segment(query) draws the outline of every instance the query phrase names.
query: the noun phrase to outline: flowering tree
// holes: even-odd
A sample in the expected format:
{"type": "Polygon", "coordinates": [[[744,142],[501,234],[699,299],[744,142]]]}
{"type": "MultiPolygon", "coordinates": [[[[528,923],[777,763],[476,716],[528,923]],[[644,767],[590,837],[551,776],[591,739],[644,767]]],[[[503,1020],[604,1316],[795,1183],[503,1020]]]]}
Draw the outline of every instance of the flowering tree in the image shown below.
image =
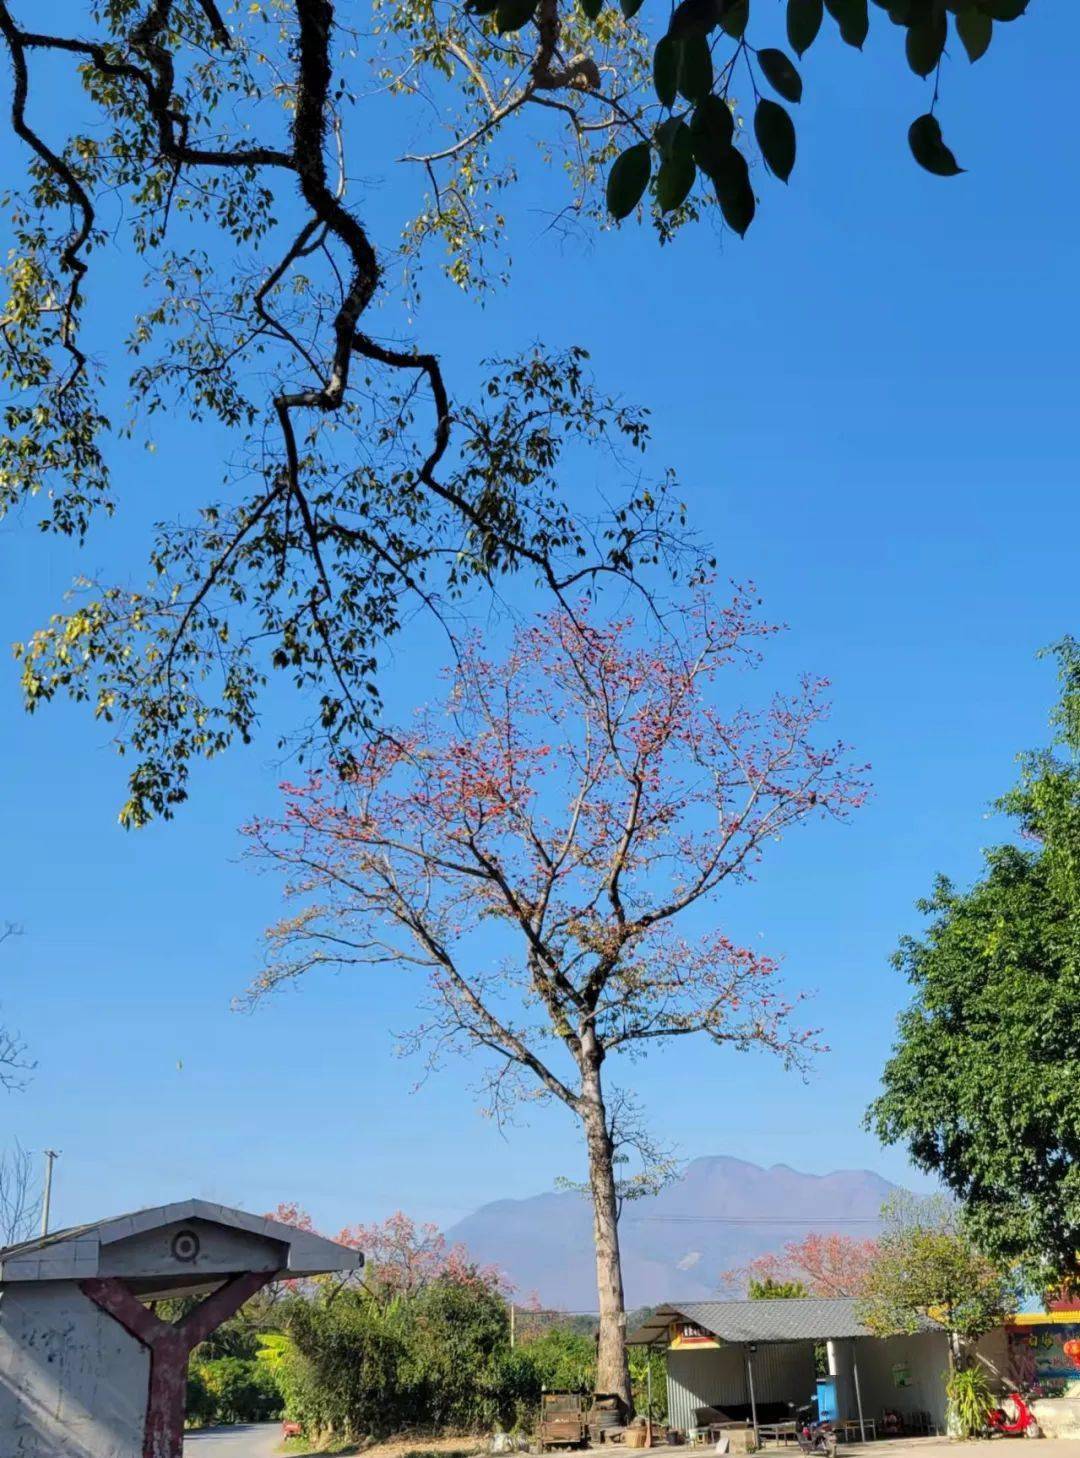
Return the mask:
{"type": "Polygon", "coordinates": [[[774,629],[757,618],[753,596],[741,590],[720,610],[701,592],[681,617],[680,635],[646,647],[629,620],[598,627],[580,613],[558,612],[517,633],[508,656],[495,663],[474,642],[461,652],[444,705],[421,712],[411,727],[380,739],[327,777],[288,787],[285,817],[248,828],[258,853],[284,868],[301,909],[271,930],[269,962],[253,988],[253,997],[323,966],[419,967],[429,975],[427,1018],[411,1037],[436,1060],[449,1048],[482,1055],[491,1110],[500,1118],[519,1097],[557,1100],[572,1112],[584,1133],[593,1206],[600,1322],[597,1384],[629,1401],[615,1165],[621,1136],[610,1115],[621,1103],[605,1076],[609,1058],[696,1034],[739,1049],[760,1046],[798,1065],[814,1043],[776,987],[776,964],[698,917],[692,929],[677,929],[725,886],[750,879],[767,845],[808,817],[842,817],[865,796],[863,772],[850,766],[844,745],[815,745],[814,735],[826,712],[823,681],[804,677],[791,697],[776,697],[758,712],[733,706],[717,692],[721,671],[758,662],[760,644],[774,629]]]}
{"type": "Polygon", "coordinates": [[[749,1289],[767,1284],[802,1287],[801,1294],[828,1297],[853,1297],[861,1293],[879,1249],[876,1240],[812,1232],[801,1240],[786,1243],[780,1251],[766,1254],[751,1261],[746,1267],[724,1272],[721,1279],[726,1286],[734,1284],[749,1289]]]}

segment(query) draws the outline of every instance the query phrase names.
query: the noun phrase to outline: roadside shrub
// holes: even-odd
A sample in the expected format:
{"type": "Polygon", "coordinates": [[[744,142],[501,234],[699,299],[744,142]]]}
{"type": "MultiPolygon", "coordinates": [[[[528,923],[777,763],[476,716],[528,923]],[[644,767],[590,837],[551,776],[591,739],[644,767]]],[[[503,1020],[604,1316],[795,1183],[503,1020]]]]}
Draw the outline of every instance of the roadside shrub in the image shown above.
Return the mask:
{"type": "Polygon", "coordinates": [[[223,1424],[270,1421],[280,1415],[283,1405],[281,1390],[269,1365],[263,1361],[234,1357],[223,1357],[191,1363],[188,1380],[188,1421],[194,1425],[223,1424]]]}
{"type": "Polygon", "coordinates": [[[953,1372],[946,1385],[949,1427],[951,1433],[962,1438],[973,1438],[984,1434],[993,1401],[984,1374],[980,1368],[972,1367],[953,1372]]]}
{"type": "Polygon", "coordinates": [[[537,1389],[587,1392],[594,1390],[596,1367],[596,1342],[593,1336],[566,1328],[553,1326],[522,1344],[518,1349],[531,1365],[535,1374],[537,1389]]]}

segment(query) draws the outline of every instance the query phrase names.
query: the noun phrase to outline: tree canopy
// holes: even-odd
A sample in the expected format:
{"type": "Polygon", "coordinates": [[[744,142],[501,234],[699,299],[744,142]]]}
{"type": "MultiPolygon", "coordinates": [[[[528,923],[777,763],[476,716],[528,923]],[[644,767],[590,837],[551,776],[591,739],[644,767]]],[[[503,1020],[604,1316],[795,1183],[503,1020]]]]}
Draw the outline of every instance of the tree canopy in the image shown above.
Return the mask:
{"type": "Polygon", "coordinates": [[[919,1331],[929,1318],[955,1335],[972,1341],[997,1326],[1017,1309],[1020,1297],[1018,1282],[979,1251],[957,1222],[957,1212],[943,1199],[920,1200],[902,1197],[884,1208],[886,1226],[859,1292],[859,1316],[871,1330],[882,1336],[919,1331]]]}
{"type": "Polygon", "coordinates": [[[1076,1272],[1080,1247],[1080,1126],[1076,1096],[1080,1060],[1080,645],[1068,638],[1056,648],[1063,693],[1053,720],[1057,731],[1052,746],[1022,756],[1019,782],[997,805],[1015,823],[1020,839],[987,850],[984,875],[966,892],[939,876],[931,896],[919,906],[932,920],[923,938],[905,937],[894,960],[912,984],[913,1000],[899,1020],[899,1037],[883,1074],[883,1089],[868,1118],[883,1141],[904,1144],[919,1167],[938,1176],[962,1203],[968,1227],[982,1248],[1003,1263],[1022,1262],[1032,1277],[1050,1285],[1076,1272]]]}
{"type": "MultiPolygon", "coordinates": [[[[259,0],[227,10],[214,0],[87,0],[60,7],[61,29],[37,30],[40,9],[0,0],[0,32],[12,70],[9,129],[27,156],[28,186],[12,197],[0,364],[8,393],[0,439],[0,511],[36,512],[43,529],[80,540],[101,514],[127,512],[154,459],[134,473],[122,439],[153,443],[154,423],[172,413],[221,440],[220,480],[165,508],[144,566],[78,580],[76,601],[20,644],[25,702],[32,709],[63,694],[88,703],[132,762],[124,824],[170,814],[186,796],[192,763],[252,737],[273,674],[292,676],[299,706],[281,738],[300,749],[354,742],[376,718],[384,645],[419,610],[446,624],[449,603],[520,570],[561,599],[608,575],[633,578],[657,561],[684,570],[682,513],[662,471],[646,482],[632,457],[648,438],[646,419],[591,382],[579,348],[490,361],[480,390],[455,389],[437,352],[413,336],[418,275],[434,243],[454,284],[480,295],[502,283],[517,194],[543,171],[530,154],[555,161],[543,185],[551,213],[603,225],[644,205],[662,238],[711,209],[744,233],[757,206],[748,155],[785,180],[796,158],[790,107],[804,94],[795,63],[766,33],[771,10],[746,0],[686,0],[660,13],[642,0],[375,0],[363,20],[325,0],[259,0]],[[566,494],[567,452],[583,444],[614,452],[597,509],[566,494]],[[372,189],[355,177],[394,173],[389,236],[374,236],[372,189]],[[76,77],[82,90],[60,114],[43,86],[76,77]],[[105,243],[124,261],[125,288],[108,292],[105,243]]],[[[933,115],[950,25],[974,60],[1028,0],[891,0],[886,15],[904,32],[907,65],[933,83],[933,101],[910,131],[917,160],[937,173],[956,170],[933,115]]],[[[875,9],[865,0],[787,0],[787,47],[802,56],[824,23],[860,47],[875,9]]]]}

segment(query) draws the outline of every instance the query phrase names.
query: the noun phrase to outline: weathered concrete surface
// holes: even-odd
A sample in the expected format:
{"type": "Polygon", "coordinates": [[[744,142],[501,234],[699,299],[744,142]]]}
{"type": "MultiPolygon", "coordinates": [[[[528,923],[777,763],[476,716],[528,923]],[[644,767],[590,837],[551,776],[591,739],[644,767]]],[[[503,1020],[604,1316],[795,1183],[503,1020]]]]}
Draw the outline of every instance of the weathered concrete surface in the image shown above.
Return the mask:
{"type": "Polygon", "coordinates": [[[185,1373],[188,1352],[275,1273],[294,1275],[354,1269],[363,1261],[358,1253],[278,1222],[194,1199],[58,1232],[0,1250],[0,1458],[181,1458],[185,1373]],[[145,1303],[164,1295],[199,1295],[203,1302],[176,1326],[161,1322],[145,1303]]]}
{"type": "Polygon", "coordinates": [[[281,1424],[240,1425],[226,1428],[210,1429],[188,1434],[184,1444],[184,1458],[272,1458],[277,1452],[281,1439],[281,1424]]]}
{"type": "Polygon", "coordinates": [[[1069,1440],[1075,1443],[1080,1439],[1080,1398],[1073,1396],[1068,1397],[1039,1399],[1030,1404],[1046,1438],[1069,1440]]]}

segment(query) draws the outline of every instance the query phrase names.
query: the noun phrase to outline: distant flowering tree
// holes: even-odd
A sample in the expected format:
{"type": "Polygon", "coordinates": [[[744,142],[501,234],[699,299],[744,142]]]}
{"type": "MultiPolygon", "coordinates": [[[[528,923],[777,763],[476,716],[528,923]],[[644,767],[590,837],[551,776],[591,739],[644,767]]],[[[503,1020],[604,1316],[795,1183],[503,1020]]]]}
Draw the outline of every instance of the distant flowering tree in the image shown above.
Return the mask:
{"type": "Polygon", "coordinates": [[[270,931],[268,964],[251,992],[256,997],[313,969],[335,965],[425,969],[431,990],[424,1021],[408,1042],[428,1045],[433,1062],[450,1049],[482,1054],[490,1110],[501,1118],[518,1097],[558,1099],[578,1118],[584,1135],[594,1216],[600,1320],[597,1383],[630,1399],[618,1226],[617,1157],[634,1139],[613,1124],[612,1110],[627,1104],[604,1079],[607,1058],[695,1034],[735,1048],[763,1047],[798,1066],[814,1045],[814,1033],[794,1025],[771,958],[738,943],[700,914],[722,888],[751,879],[765,849],[789,828],[812,817],[843,817],[865,797],[865,778],[841,744],[818,745],[814,735],[826,714],[824,681],[805,677],[790,697],[775,697],[757,712],[733,704],[720,672],[753,665],[773,627],[758,620],[754,596],[741,589],[723,609],[699,593],[660,646],[647,646],[630,620],[595,626],[584,613],[559,612],[517,633],[505,659],[492,662],[475,642],[462,649],[445,702],[322,777],[287,788],[284,818],[248,827],[256,852],[284,868],[301,909],[270,931]]]}
{"type": "Polygon", "coordinates": [[[772,1252],[756,1258],[744,1267],[724,1272],[720,1280],[726,1286],[744,1289],[753,1294],[754,1288],[767,1284],[800,1286],[801,1294],[826,1297],[852,1297],[860,1295],[879,1250],[878,1243],[872,1239],[860,1239],[842,1235],[812,1232],[799,1241],[787,1242],[779,1252],[772,1252]]]}

